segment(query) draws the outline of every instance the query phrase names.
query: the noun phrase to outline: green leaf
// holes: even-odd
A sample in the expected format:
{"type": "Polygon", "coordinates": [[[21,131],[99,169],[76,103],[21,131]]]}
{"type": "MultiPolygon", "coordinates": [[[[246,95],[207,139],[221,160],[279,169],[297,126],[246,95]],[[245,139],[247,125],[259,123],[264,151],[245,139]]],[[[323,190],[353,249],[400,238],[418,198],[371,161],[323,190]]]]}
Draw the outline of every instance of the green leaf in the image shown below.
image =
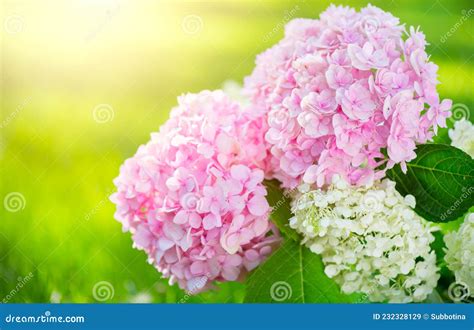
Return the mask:
{"type": "Polygon", "coordinates": [[[247,280],[245,303],[268,303],[272,302],[281,303],[336,303],[365,302],[365,298],[360,294],[345,295],[341,293],[340,289],[336,283],[325,275],[323,264],[319,255],[313,253],[307,248],[292,240],[288,240],[261,265],[253,271],[247,280]]]}
{"type": "Polygon", "coordinates": [[[270,218],[280,231],[284,235],[289,238],[295,241],[300,241],[300,237],[296,231],[289,227],[289,220],[292,216],[291,208],[290,203],[291,199],[288,193],[284,193],[282,189],[279,186],[279,182],[275,180],[265,181],[264,183],[267,189],[268,194],[267,199],[272,209],[270,216],[270,218]]]}
{"type": "Polygon", "coordinates": [[[444,264],[445,250],[446,246],[444,240],[444,236],[442,232],[440,231],[431,232],[435,239],[430,245],[431,249],[435,251],[436,257],[436,262],[438,266],[442,265],[444,264]]]}
{"type": "Polygon", "coordinates": [[[416,199],[416,212],[427,220],[435,222],[446,222],[454,220],[463,215],[474,203],[474,160],[466,153],[454,147],[441,144],[425,144],[417,147],[417,157],[407,164],[407,174],[402,173],[399,164],[387,172],[388,177],[395,181],[397,190],[403,195],[412,194],[416,199]]]}

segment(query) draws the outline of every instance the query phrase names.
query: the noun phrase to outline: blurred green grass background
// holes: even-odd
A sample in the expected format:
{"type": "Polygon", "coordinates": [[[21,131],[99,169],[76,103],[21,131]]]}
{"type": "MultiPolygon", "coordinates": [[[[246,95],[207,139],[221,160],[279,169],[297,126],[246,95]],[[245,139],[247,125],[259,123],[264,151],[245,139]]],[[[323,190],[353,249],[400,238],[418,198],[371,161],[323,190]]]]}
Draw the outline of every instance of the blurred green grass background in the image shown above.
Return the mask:
{"type": "MultiPolygon", "coordinates": [[[[283,24],[291,17],[317,17],[331,1],[261,1],[165,2],[111,1],[6,1],[2,2],[2,35],[0,161],[0,203],[10,192],[19,192],[24,198],[24,208],[10,213],[3,204],[0,210],[0,301],[31,272],[33,276],[7,302],[95,302],[92,292],[95,283],[106,281],[112,284],[115,295],[106,302],[241,302],[245,288],[239,283],[220,284],[218,289],[189,298],[175,286],[169,286],[146,261],[145,253],[132,249],[130,234],[122,234],[120,224],[113,219],[114,206],[107,200],[120,165],[165,121],[179,94],[219,88],[228,79],[239,81],[253,69],[255,56],[279,40],[283,34],[283,24]],[[93,109],[100,104],[111,105],[114,119],[102,124],[94,120],[93,109]]],[[[472,17],[462,21],[472,10],[472,1],[439,1],[384,0],[371,3],[397,15],[407,25],[421,26],[430,43],[429,52],[439,67],[440,95],[473,110],[474,45],[472,17]],[[446,33],[456,26],[456,30],[446,37],[446,33]]],[[[333,1],[359,8],[368,4],[363,1],[333,1]]],[[[445,129],[438,140],[449,142],[445,129]]]]}

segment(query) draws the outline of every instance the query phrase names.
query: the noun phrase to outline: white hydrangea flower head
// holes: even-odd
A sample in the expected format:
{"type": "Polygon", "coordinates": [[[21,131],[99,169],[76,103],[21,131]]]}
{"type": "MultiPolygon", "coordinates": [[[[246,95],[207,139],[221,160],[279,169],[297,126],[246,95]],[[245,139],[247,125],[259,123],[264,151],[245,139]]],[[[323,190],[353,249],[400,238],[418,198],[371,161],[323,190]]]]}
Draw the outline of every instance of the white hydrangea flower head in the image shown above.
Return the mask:
{"type": "Polygon", "coordinates": [[[451,145],[460,149],[466,152],[472,157],[474,157],[474,125],[467,119],[464,118],[454,123],[454,128],[449,130],[448,133],[451,140],[451,145]]]}
{"type": "Polygon", "coordinates": [[[470,213],[466,217],[463,223],[457,231],[451,232],[445,235],[444,239],[446,246],[446,252],[445,259],[447,266],[455,275],[456,281],[464,283],[469,287],[470,296],[474,296],[474,213],[470,213]]]}
{"type": "Polygon", "coordinates": [[[356,187],[350,186],[336,175],[330,186],[323,190],[319,189],[301,193],[298,199],[294,200],[292,207],[295,215],[290,221],[290,226],[303,236],[303,242],[312,252],[322,255],[326,275],[335,280],[346,294],[357,292],[365,293],[370,301],[402,303],[423,301],[431,293],[439,278],[435,252],[431,251],[430,244],[434,239],[430,225],[414,212],[415,200],[413,196],[402,197],[395,189],[395,183],[389,180],[377,182],[372,187],[356,187]]]}

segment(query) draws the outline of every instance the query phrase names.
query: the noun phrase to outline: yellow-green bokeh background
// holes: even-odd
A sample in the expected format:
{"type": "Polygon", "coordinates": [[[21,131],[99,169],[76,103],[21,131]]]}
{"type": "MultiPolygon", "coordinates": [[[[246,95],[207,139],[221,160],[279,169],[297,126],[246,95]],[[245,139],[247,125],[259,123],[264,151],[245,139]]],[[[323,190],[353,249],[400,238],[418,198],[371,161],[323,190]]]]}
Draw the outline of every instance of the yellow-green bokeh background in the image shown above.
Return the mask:
{"type": "MultiPolygon", "coordinates": [[[[114,286],[114,297],[107,302],[145,301],[177,302],[185,295],[175,286],[170,287],[146,261],[145,253],[131,249],[131,240],[128,234],[122,234],[120,224],[113,219],[114,208],[107,198],[121,163],[133,154],[139,145],[147,141],[151,132],[158,130],[180,93],[219,88],[226,79],[241,81],[253,68],[255,56],[281,38],[287,17],[317,17],[330,1],[279,2],[275,1],[217,1],[209,2],[72,0],[68,1],[2,0],[1,66],[0,217],[0,300],[17,286],[18,278],[32,273],[33,277],[8,302],[95,302],[91,290],[97,282],[106,281],[114,286]],[[7,212],[2,201],[9,192],[20,192],[25,198],[25,207],[17,212],[7,212]],[[93,109],[100,104],[110,105],[114,113],[113,120],[101,124],[94,120],[93,109]]],[[[371,3],[391,12],[408,25],[420,25],[431,45],[428,50],[440,68],[440,95],[473,109],[473,17],[460,21],[473,7],[472,1],[410,0],[384,0],[371,3]],[[446,33],[456,26],[455,31],[446,37],[446,33]]],[[[184,300],[188,302],[240,302],[244,294],[243,284],[229,283],[216,290],[184,300]]],[[[365,1],[334,1],[360,8],[365,1]]],[[[445,129],[440,139],[447,139],[445,129]]]]}

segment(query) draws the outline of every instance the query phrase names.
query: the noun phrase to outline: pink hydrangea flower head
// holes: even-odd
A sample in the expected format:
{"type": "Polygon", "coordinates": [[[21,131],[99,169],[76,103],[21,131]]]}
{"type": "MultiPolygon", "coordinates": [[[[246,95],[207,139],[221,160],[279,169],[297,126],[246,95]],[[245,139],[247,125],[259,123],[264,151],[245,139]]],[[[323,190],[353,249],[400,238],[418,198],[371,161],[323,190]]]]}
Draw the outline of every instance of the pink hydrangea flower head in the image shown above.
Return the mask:
{"type": "Polygon", "coordinates": [[[244,110],[220,91],[205,91],[198,94],[188,94],[180,97],[178,106],[171,111],[171,117],[151,139],[147,144],[140,147],[135,155],[122,165],[119,176],[114,181],[118,191],[110,198],[117,206],[115,217],[122,223],[124,231],[132,232],[135,247],[148,253],[149,261],[172,283],[177,282],[180,287],[192,293],[198,292],[210,287],[213,281],[234,281],[259,264],[271,252],[272,246],[278,239],[278,234],[268,235],[273,229],[269,221],[270,208],[265,197],[267,193],[263,185],[266,150],[263,134],[261,117],[254,118],[252,114],[244,110]]]}
{"type": "Polygon", "coordinates": [[[329,183],[333,174],[338,174],[353,185],[364,185],[375,179],[383,177],[386,169],[399,162],[404,169],[407,162],[415,157],[416,144],[430,140],[440,127],[446,127],[446,118],[450,116],[451,101],[445,100],[441,101],[436,90],[437,80],[437,66],[431,62],[425,50],[426,42],[424,34],[418,29],[411,27],[406,34],[398,18],[370,4],[358,12],[349,7],[331,5],[318,19],[296,19],[288,23],[285,29],[285,37],[276,45],[259,55],[253,72],[245,81],[245,92],[251,98],[254,112],[263,116],[269,128],[265,136],[270,148],[269,172],[273,177],[281,180],[284,187],[293,188],[303,181],[312,184],[323,185],[329,183]]]}

